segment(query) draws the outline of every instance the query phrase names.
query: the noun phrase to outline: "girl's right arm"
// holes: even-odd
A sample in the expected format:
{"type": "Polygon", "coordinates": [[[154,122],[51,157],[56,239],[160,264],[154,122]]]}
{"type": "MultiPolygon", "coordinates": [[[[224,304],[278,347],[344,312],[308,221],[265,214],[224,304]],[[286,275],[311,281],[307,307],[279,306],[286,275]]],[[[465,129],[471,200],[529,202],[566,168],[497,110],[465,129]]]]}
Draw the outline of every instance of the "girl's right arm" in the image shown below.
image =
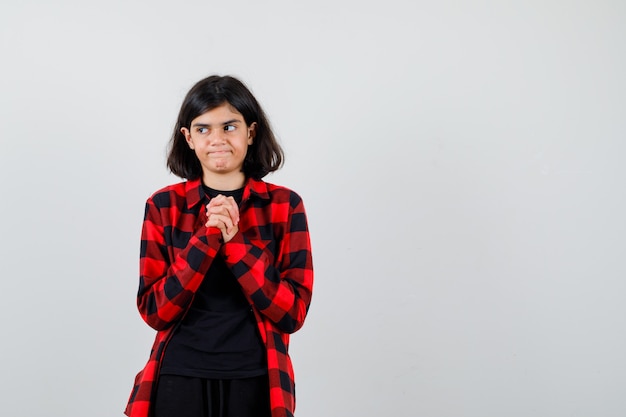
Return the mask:
{"type": "Polygon", "coordinates": [[[221,245],[221,233],[217,228],[205,228],[204,222],[200,222],[201,226],[193,233],[186,247],[178,251],[174,251],[166,243],[165,235],[170,232],[170,223],[152,199],[147,200],[141,238],[140,269],[140,281],[137,302],[139,311],[144,321],[155,330],[163,330],[182,318],[193,298],[221,245]]]}

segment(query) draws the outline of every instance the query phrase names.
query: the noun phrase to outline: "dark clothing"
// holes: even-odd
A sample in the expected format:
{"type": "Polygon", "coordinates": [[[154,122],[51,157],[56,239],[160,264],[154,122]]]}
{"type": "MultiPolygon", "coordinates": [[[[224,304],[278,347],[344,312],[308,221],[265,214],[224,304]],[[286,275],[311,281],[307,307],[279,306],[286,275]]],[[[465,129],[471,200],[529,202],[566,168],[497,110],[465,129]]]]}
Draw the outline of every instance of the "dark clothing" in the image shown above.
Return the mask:
{"type": "Polygon", "coordinates": [[[263,377],[229,380],[216,380],[168,375],[162,375],[159,379],[154,409],[154,417],[270,417],[269,392],[267,377],[263,377]]]}
{"type": "MultiPolygon", "coordinates": [[[[246,378],[267,374],[265,351],[252,310],[242,291],[241,287],[224,261],[223,257],[218,255],[210,267],[185,317],[176,330],[164,354],[161,374],[179,375],[213,379],[246,378]]],[[[241,203],[243,189],[232,191],[217,191],[204,186],[203,190],[211,199],[220,194],[233,197],[237,203],[241,203]]],[[[198,209],[204,210],[204,205],[197,205],[198,209]]],[[[207,197],[204,204],[210,202],[207,197]]]]}
{"type": "Polygon", "coordinates": [[[223,260],[216,259],[199,289],[187,315],[175,332],[164,354],[161,374],[172,374],[216,379],[223,378],[242,378],[267,374],[265,351],[253,313],[232,273],[226,267],[223,260]]]}

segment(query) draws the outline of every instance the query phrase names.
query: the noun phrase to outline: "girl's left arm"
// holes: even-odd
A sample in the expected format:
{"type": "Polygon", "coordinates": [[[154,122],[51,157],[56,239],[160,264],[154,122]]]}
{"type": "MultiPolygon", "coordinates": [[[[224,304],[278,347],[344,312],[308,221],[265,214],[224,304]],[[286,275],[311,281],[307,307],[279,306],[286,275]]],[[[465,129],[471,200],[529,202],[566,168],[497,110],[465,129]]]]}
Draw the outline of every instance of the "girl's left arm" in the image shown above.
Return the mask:
{"type": "Polygon", "coordinates": [[[286,219],[271,219],[280,223],[285,222],[282,236],[277,236],[277,259],[272,263],[273,256],[263,247],[247,238],[245,234],[240,231],[228,242],[221,247],[225,260],[247,295],[259,312],[270,320],[284,333],[293,333],[302,327],[311,301],[313,282],[313,270],[310,237],[304,206],[300,197],[292,191],[287,200],[280,207],[272,212],[284,212],[283,207],[287,210],[286,219]]]}

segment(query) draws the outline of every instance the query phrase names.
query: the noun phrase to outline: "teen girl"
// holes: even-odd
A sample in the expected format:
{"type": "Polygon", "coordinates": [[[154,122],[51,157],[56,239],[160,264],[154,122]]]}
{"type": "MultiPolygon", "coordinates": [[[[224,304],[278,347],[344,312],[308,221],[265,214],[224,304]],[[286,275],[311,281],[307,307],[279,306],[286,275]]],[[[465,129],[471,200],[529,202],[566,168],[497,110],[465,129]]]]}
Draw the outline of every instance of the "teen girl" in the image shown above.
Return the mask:
{"type": "Polygon", "coordinates": [[[183,101],[173,135],[167,165],[173,173],[186,180],[157,191],[147,200],[141,238],[140,279],[137,303],[141,316],[157,333],[148,363],[138,375],[125,412],[129,417],[292,417],[295,407],[294,375],[288,351],[290,334],[302,327],[311,300],[313,277],[310,240],[302,198],[289,189],[264,182],[262,178],[282,165],[283,153],[258,102],[244,84],[232,77],[210,76],[194,85],[183,101]]]}

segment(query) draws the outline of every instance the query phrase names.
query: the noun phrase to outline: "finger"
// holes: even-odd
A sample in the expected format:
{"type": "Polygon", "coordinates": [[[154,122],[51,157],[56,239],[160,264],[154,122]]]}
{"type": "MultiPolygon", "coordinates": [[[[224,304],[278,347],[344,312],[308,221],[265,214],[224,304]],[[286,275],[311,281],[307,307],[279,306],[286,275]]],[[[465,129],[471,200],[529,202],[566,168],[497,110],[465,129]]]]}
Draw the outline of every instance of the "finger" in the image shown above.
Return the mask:
{"type": "Polygon", "coordinates": [[[231,233],[234,226],[234,223],[231,217],[229,216],[224,215],[220,215],[220,219],[223,223],[225,225],[226,231],[229,235],[231,233]]]}
{"type": "Polygon", "coordinates": [[[239,220],[239,209],[237,203],[234,198],[231,196],[226,199],[227,204],[225,204],[225,206],[228,211],[231,218],[235,224],[238,224],[239,220]]]}
{"type": "Polygon", "coordinates": [[[234,224],[230,216],[219,213],[215,214],[211,214],[207,223],[215,224],[219,228],[224,231],[225,229],[229,233],[233,230],[234,224]]]}
{"type": "Polygon", "coordinates": [[[239,220],[239,209],[237,203],[233,197],[226,197],[221,195],[211,200],[207,207],[207,213],[222,213],[228,215],[232,218],[234,224],[238,224],[239,220]]]}
{"type": "Polygon", "coordinates": [[[220,194],[220,195],[210,199],[209,203],[207,204],[207,208],[217,206],[222,205],[224,201],[224,196],[220,194]]]}
{"type": "Polygon", "coordinates": [[[239,231],[236,225],[229,224],[229,220],[230,218],[226,216],[222,217],[217,215],[214,215],[211,220],[207,222],[206,226],[209,227],[213,226],[219,229],[222,235],[224,242],[230,241],[234,235],[239,231]]]}
{"type": "MultiPolygon", "coordinates": [[[[210,209],[207,213],[207,218],[213,216],[221,220],[226,224],[235,225],[236,227],[238,219],[233,219],[231,216],[231,212],[224,206],[219,207],[214,207],[210,209]]],[[[231,230],[229,226],[229,232],[231,230]]]]}
{"type": "Polygon", "coordinates": [[[219,214],[228,215],[228,213],[227,209],[223,206],[214,206],[207,209],[207,211],[208,214],[219,214]]]}

